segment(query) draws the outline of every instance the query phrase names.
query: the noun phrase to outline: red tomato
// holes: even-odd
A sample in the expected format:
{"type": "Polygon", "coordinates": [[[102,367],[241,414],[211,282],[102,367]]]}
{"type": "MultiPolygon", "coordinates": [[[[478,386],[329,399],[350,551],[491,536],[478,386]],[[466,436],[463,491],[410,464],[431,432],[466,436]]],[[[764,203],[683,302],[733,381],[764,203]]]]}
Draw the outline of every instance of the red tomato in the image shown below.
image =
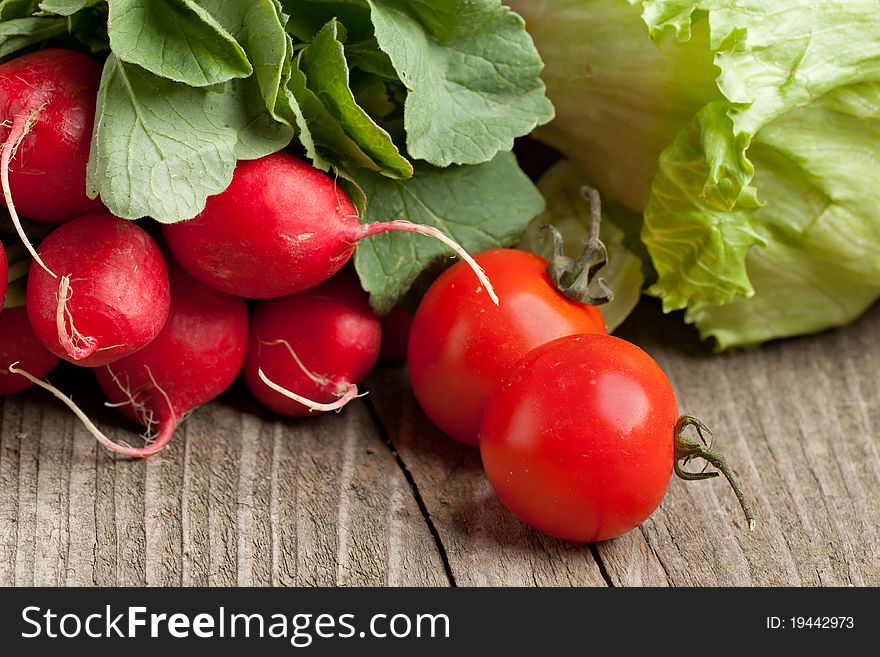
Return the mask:
{"type": "Polygon", "coordinates": [[[520,361],[500,389],[490,398],[480,428],[480,451],[488,478],[503,503],[521,519],[544,533],[571,541],[599,541],[618,536],[638,526],[654,511],[664,496],[673,472],[678,411],[673,389],[657,362],[635,345],[608,335],[567,336],[534,349],[520,361]]]}
{"type": "Polygon", "coordinates": [[[476,445],[480,421],[488,399],[517,361],[534,348],[562,336],[587,333],[606,333],[605,325],[598,308],[570,301],[554,288],[545,271],[547,261],[533,254],[513,249],[496,249],[479,254],[475,260],[484,268],[500,299],[500,306],[494,306],[465,262],[456,263],[433,284],[419,306],[412,326],[408,348],[409,373],[415,394],[423,410],[440,429],[464,443],[476,445]]]}

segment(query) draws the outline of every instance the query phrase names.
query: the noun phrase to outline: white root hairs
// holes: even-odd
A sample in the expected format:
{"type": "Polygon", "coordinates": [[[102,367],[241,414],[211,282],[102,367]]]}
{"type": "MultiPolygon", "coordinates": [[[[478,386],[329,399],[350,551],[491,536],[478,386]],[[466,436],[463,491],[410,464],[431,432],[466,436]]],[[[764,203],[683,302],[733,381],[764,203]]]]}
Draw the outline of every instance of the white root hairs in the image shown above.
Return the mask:
{"type": "Polygon", "coordinates": [[[10,215],[11,220],[20,239],[38,265],[54,278],[59,278],[42,260],[26,235],[13,201],[9,179],[9,168],[11,160],[17,152],[24,139],[32,128],[44,106],[38,108],[20,112],[15,116],[7,140],[0,145],[0,180],[6,205],[10,215]]]}
{"type": "Polygon", "coordinates": [[[341,410],[346,404],[359,396],[356,384],[348,384],[345,390],[336,401],[328,404],[316,402],[305,397],[299,395],[279,385],[268,378],[260,367],[258,370],[258,375],[263,383],[276,392],[307,407],[312,411],[324,412],[341,410]]]}
{"type": "Polygon", "coordinates": [[[163,398],[168,408],[170,420],[171,424],[178,425],[178,419],[174,410],[170,397],[163,388],[159,385],[154,376],[150,367],[144,364],[144,369],[145,369],[153,387],[155,388],[163,398]]]}
{"type": "Polygon", "coordinates": [[[141,436],[146,443],[152,443],[156,435],[153,429],[160,423],[155,418],[154,410],[147,407],[145,403],[136,399],[146,390],[142,388],[136,392],[132,392],[127,373],[126,374],[126,383],[123,383],[120,377],[108,363],[105,367],[114,383],[127,399],[126,401],[118,402],[117,403],[105,402],[105,406],[109,408],[120,408],[126,406],[131,406],[137,418],[145,426],[145,431],[141,436]]]}
{"type": "Polygon", "coordinates": [[[110,451],[126,451],[128,448],[115,442],[105,435],[79,407],[74,403],[72,399],[63,393],[51,384],[36,377],[25,370],[18,368],[19,362],[17,361],[9,366],[9,372],[15,374],[22,376],[32,383],[49,392],[67,406],[80,420],[88,432],[93,435],[98,442],[110,451]]]}
{"type": "MultiPolygon", "coordinates": [[[[279,385],[267,377],[260,367],[257,374],[263,383],[276,392],[307,407],[311,411],[325,412],[341,410],[346,404],[360,395],[356,384],[347,383],[334,393],[339,398],[333,403],[320,403],[297,394],[279,385]]],[[[304,365],[288,341],[281,339],[271,341],[260,340],[260,344],[269,346],[278,345],[283,345],[291,356],[299,368],[310,380],[321,385],[332,385],[333,381],[328,378],[315,374],[304,365]]]]}
{"type": "MultiPolygon", "coordinates": [[[[88,432],[93,435],[100,444],[110,451],[130,457],[141,458],[157,453],[166,445],[174,431],[177,421],[170,399],[163,389],[158,386],[149,368],[145,368],[152,383],[164,398],[170,410],[170,417],[155,439],[143,448],[134,448],[127,444],[116,442],[105,435],[83,411],[76,405],[74,401],[51,384],[34,376],[25,370],[18,367],[19,362],[17,361],[8,367],[10,373],[22,376],[35,385],[49,392],[67,406],[80,420],[88,432]]],[[[121,387],[137,409],[138,403],[126,388],[121,387]]],[[[118,378],[111,372],[114,380],[120,385],[118,378]]]]}
{"type": "MultiPolygon", "coordinates": [[[[109,364],[105,366],[113,381],[119,389],[128,399],[122,402],[116,403],[105,402],[105,406],[115,408],[130,405],[141,423],[145,426],[145,433],[141,436],[147,444],[154,442],[158,434],[153,430],[160,425],[160,421],[155,418],[154,410],[147,407],[144,402],[138,401],[138,397],[149,388],[144,387],[135,392],[131,391],[130,382],[126,373],[126,384],[122,381],[109,364]]],[[[162,396],[168,408],[170,423],[177,425],[178,421],[172,403],[168,394],[157,382],[149,366],[143,365],[153,388],[162,396]]]]}
{"type": "Polygon", "coordinates": [[[289,342],[283,339],[276,339],[278,340],[268,341],[260,340],[260,344],[268,346],[283,345],[303,373],[312,381],[321,385],[331,385],[332,381],[326,377],[314,373],[305,366],[289,342]]]}
{"type": "Polygon", "coordinates": [[[67,305],[73,294],[69,276],[61,276],[58,293],[58,300],[56,310],[56,327],[60,343],[71,357],[78,360],[92,354],[96,351],[94,338],[83,336],[76,328],[73,317],[67,305]]]}

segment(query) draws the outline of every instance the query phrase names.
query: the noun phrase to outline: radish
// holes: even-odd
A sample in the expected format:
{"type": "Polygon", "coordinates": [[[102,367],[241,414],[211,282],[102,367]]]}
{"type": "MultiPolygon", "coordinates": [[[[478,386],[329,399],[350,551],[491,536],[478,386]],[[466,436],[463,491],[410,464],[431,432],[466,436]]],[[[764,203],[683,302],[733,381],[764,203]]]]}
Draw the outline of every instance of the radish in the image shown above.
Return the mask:
{"type": "Polygon", "coordinates": [[[274,298],[305,290],[329,278],[349,260],[358,241],[371,235],[398,230],[425,234],[442,241],[470,264],[493,300],[497,302],[494,291],[480,268],[463,249],[438,229],[401,220],[359,225],[356,209],[332,179],[322,172],[290,154],[282,151],[256,160],[239,162],[230,185],[223,193],[209,198],[204,211],[192,220],[163,226],[163,231],[169,247],[182,266],[201,281],[230,294],[252,298],[274,298]]]}
{"type": "Polygon", "coordinates": [[[29,388],[32,384],[27,379],[10,373],[8,368],[14,363],[18,362],[22,368],[41,378],[48,375],[58,363],[59,359],[45,348],[35,335],[30,325],[24,306],[4,310],[0,316],[0,396],[12,395],[29,388]]]}
{"type": "Polygon", "coordinates": [[[301,417],[315,411],[337,410],[359,395],[357,384],[365,378],[377,361],[381,344],[381,324],[370,308],[367,295],[361,289],[352,273],[346,271],[311,289],[286,297],[258,302],[253,311],[251,335],[244,370],[246,384],[254,395],[263,405],[280,414],[301,417]]]}
{"type": "Polygon", "coordinates": [[[18,212],[34,221],[60,223],[90,212],[102,211],[103,205],[99,199],[89,199],[86,193],[86,172],[102,65],[87,55],[71,50],[51,48],[17,57],[0,66],[0,179],[6,204],[17,231],[29,250],[34,253],[18,218],[18,212]]]}
{"type": "Polygon", "coordinates": [[[8,266],[6,254],[1,242],[0,245],[0,314],[2,312],[8,287],[8,266]]]}
{"type": "Polygon", "coordinates": [[[91,214],[57,227],[40,245],[37,253],[50,268],[64,275],[58,280],[44,268],[32,266],[28,277],[27,310],[36,335],[49,350],[60,357],[83,366],[95,367],[107,364],[129,355],[149,344],[159,333],[168,317],[170,298],[167,269],[159,246],[143,229],[131,222],[106,214],[91,214]]]}
{"type": "Polygon", "coordinates": [[[158,453],[168,444],[176,428],[187,413],[218,396],[231,385],[241,368],[246,353],[248,337],[248,314],[245,301],[219,292],[193,279],[173,264],[171,270],[171,308],[167,323],[157,338],[142,350],[117,362],[94,370],[96,378],[110,405],[118,408],[125,415],[147,427],[147,445],[136,448],[115,442],[102,433],[70,399],[23,368],[12,366],[10,370],[47,389],[71,408],[100,443],[110,450],[129,457],[142,458],[158,453]]]}

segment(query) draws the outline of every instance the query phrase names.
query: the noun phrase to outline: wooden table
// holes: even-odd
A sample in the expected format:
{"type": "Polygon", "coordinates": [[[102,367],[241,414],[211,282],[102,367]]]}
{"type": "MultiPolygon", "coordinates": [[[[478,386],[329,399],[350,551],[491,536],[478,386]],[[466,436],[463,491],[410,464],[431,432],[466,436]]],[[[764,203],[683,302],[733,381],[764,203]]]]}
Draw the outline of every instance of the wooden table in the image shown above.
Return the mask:
{"type": "MultiPolygon", "coordinates": [[[[675,480],[659,510],[642,527],[621,538],[593,546],[563,543],[531,531],[499,505],[481,472],[478,452],[443,437],[427,423],[413,401],[402,367],[383,367],[367,382],[370,395],[339,414],[295,422],[278,419],[252,405],[240,388],[189,418],[165,453],[145,462],[113,461],[63,407],[37,392],[4,401],[0,409],[0,585],[523,585],[527,586],[880,585],[880,378],[880,306],[850,328],[768,345],[757,351],[715,357],[677,317],[665,317],[648,301],[626,324],[621,334],[640,343],[660,361],[676,387],[682,406],[706,419],[752,497],[760,520],[755,532],[748,533],[734,497],[722,479],[690,484],[675,480]]],[[[106,430],[124,435],[112,412],[101,410],[93,390],[78,395],[106,430]]]]}

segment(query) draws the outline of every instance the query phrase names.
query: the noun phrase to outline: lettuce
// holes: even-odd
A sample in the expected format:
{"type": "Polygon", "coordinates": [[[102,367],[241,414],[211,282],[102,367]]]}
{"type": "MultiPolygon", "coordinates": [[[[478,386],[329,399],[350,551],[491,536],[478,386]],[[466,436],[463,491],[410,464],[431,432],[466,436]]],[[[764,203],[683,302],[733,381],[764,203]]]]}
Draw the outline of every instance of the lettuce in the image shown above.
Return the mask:
{"type": "Polygon", "coordinates": [[[759,343],[774,338],[814,332],[851,322],[880,296],[880,190],[875,180],[880,167],[880,14],[874,0],[562,0],[510,1],[521,12],[546,64],[544,78],[557,111],[557,120],[537,132],[539,137],[564,152],[606,196],[644,214],[641,237],[657,277],[647,292],[660,298],[666,311],[686,309],[685,317],[722,348],[759,343]]]}

